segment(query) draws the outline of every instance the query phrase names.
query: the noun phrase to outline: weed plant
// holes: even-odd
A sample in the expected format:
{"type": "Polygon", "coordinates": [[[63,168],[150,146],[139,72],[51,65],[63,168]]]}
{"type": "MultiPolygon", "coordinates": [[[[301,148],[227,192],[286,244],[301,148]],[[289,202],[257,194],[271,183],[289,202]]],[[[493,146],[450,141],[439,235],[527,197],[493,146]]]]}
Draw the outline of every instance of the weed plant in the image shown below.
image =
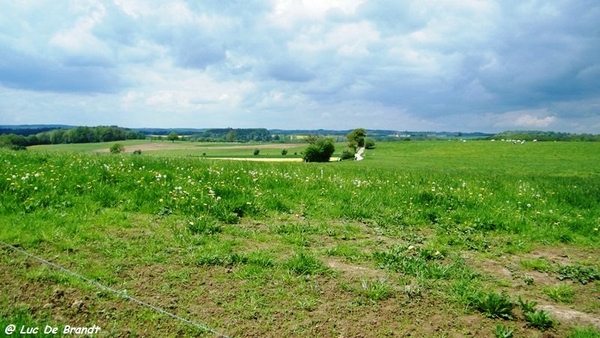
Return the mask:
{"type": "Polygon", "coordinates": [[[533,312],[528,312],[523,315],[530,326],[542,330],[546,330],[554,326],[554,321],[550,317],[548,312],[544,310],[537,310],[533,312]]]}
{"type": "Polygon", "coordinates": [[[511,299],[507,295],[495,293],[488,293],[486,294],[481,294],[475,299],[474,304],[477,310],[478,310],[488,317],[492,318],[513,319],[514,317],[512,311],[515,306],[511,299]]]}

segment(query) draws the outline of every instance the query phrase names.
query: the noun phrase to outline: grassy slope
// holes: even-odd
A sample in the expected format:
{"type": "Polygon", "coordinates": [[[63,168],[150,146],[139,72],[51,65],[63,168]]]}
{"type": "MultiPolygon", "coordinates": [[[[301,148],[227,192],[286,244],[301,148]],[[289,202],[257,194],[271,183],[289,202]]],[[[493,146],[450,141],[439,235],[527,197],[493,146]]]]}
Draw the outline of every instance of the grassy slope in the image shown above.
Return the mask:
{"type": "MultiPolygon", "coordinates": [[[[560,307],[598,318],[600,309],[593,300],[600,287],[597,281],[586,284],[558,281],[559,270],[566,265],[598,269],[600,175],[599,143],[527,143],[521,146],[497,142],[404,142],[379,144],[364,161],[322,164],[272,163],[233,163],[192,159],[125,155],[20,153],[2,152],[2,172],[7,173],[0,180],[0,239],[70,268],[96,280],[231,335],[318,336],[407,334],[430,336],[439,334],[489,336],[497,324],[512,326],[518,335],[542,335],[537,329],[526,327],[523,315],[516,310],[516,323],[476,315],[478,295],[491,291],[503,291],[550,306],[560,307]],[[558,285],[574,292],[574,298],[552,298],[558,285]]],[[[101,325],[105,334],[196,335],[196,330],[39,265],[7,249],[2,249],[0,323],[101,325]]],[[[575,325],[591,325],[585,320],[581,323],[566,321],[552,331],[563,336],[575,325]]]]}

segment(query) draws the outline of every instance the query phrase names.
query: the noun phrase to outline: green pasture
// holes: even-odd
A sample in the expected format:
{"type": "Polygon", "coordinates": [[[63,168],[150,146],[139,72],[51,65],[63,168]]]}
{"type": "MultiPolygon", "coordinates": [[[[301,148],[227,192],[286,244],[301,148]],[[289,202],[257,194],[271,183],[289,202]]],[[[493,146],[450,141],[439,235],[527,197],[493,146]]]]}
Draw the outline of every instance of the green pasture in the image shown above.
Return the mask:
{"type": "MultiPolygon", "coordinates": [[[[495,332],[514,331],[515,336],[541,337],[547,334],[559,336],[598,335],[600,280],[600,143],[531,142],[523,144],[470,140],[379,143],[359,162],[303,163],[226,161],[209,158],[251,156],[254,148],[220,149],[210,145],[180,142],[191,149],[143,150],[141,155],[97,153],[95,149],[109,148],[108,144],[41,146],[18,152],[0,150],[0,240],[176,314],[232,336],[494,336],[495,332]],[[578,316],[563,316],[570,311],[578,316]]],[[[189,325],[151,311],[2,247],[0,262],[0,329],[13,322],[35,325],[96,324],[104,328],[101,336],[213,336],[189,325]]],[[[259,157],[281,157],[281,148],[261,149],[259,157]]],[[[149,141],[126,141],[125,146],[144,146],[149,141]]],[[[301,152],[302,144],[287,153],[301,152]]],[[[340,143],[334,156],[344,148],[340,143]]]]}

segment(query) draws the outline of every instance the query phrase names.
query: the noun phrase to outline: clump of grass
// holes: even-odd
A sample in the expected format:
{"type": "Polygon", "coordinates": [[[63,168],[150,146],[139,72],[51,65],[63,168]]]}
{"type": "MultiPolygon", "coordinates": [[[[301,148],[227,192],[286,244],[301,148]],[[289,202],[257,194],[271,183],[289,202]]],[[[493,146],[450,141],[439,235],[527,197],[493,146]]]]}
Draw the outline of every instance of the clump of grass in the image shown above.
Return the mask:
{"type": "Polygon", "coordinates": [[[552,299],[557,302],[566,303],[570,303],[573,301],[574,293],[572,286],[565,284],[559,284],[559,285],[548,287],[544,289],[544,293],[552,299]]]}
{"type": "Polygon", "coordinates": [[[542,310],[537,310],[533,312],[528,312],[523,315],[530,326],[541,330],[545,330],[554,327],[554,321],[550,317],[548,311],[542,310]]]}
{"type": "Polygon", "coordinates": [[[486,294],[480,294],[474,301],[474,306],[481,312],[485,315],[490,318],[494,318],[513,319],[512,309],[516,306],[508,296],[504,294],[494,293],[488,293],[486,294]]]}
{"type": "Polygon", "coordinates": [[[600,330],[597,329],[593,327],[585,327],[581,328],[575,328],[568,336],[568,338],[600,338],[600,330]]]}
{"type": "Polygon", "coordinates": [[[501,324],[495,327],[494,334],[496,338],[511,338],[513,337],[514,329],[501,324]]]}
{"type": "Polygon", "coordinates": [[[221,225],[220,225],[218,221],[210,217],[199,217],[193,221],[189,221],[187,227],[190,232],[195,235],[203,234],[204,235],[211,235],[221,233],[223,229],[221,225]]]}
{"type": "Polygon", "coordinates": [[[554,271],[554,268],[550,262],[543,258],[536,258],[538,259],[521,260],[520,263],[522,267],[531,270],[539,271],[540,272],[550,272],[554,271]]]}
{"type": "Polygon", "coordinates": [[[291,272],[298,275],[319,275],[328,273],[331,270],[327,267],[319,260],[313,256],[305,253],[304,252],[300,252],[285,262],[284,266],[291,272]]]}
{"type": "Polygon", "coordinates": [[[248,264],[248,257],[245,255],[234,253],[231,254],[213,254],[203,255],[198,257],[197,264],[201,266],[231,266],[241,264],[248,264]]]}
{"type": "Polygon", "coordinates": [[[367,280],[362,280],[361,283],[360,294],[373,301],[377,301],[386,299],[392,297],[394,292],[393,288],[384,280],[376,280],[371,282],[367,280]]]}

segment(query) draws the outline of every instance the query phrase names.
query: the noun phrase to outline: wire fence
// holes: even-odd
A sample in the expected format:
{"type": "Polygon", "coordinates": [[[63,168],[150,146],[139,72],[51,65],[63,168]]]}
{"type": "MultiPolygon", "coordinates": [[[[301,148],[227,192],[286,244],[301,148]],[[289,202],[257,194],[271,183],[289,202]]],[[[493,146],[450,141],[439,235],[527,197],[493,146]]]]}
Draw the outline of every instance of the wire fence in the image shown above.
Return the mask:
{"type": "Polygon", "coordinates": [[[122,298],[126,299],[137,304],[151,309],[159,313],[180,321],[187,324],[208,332],[212,333],[217,336],[221,337],[230,338],[228,336],[208,327],[204,325],[190,320],[169,312],[163,309],[135,298],[123,292],[118,291],[70,270],[64,267],[34,255],[26,251],[4,242],[0,240],[0,244],[5,247],[22,254],[37,261],[75,277],[80,279],[102,290],[110,292],[115,294],[122,298]]]}

